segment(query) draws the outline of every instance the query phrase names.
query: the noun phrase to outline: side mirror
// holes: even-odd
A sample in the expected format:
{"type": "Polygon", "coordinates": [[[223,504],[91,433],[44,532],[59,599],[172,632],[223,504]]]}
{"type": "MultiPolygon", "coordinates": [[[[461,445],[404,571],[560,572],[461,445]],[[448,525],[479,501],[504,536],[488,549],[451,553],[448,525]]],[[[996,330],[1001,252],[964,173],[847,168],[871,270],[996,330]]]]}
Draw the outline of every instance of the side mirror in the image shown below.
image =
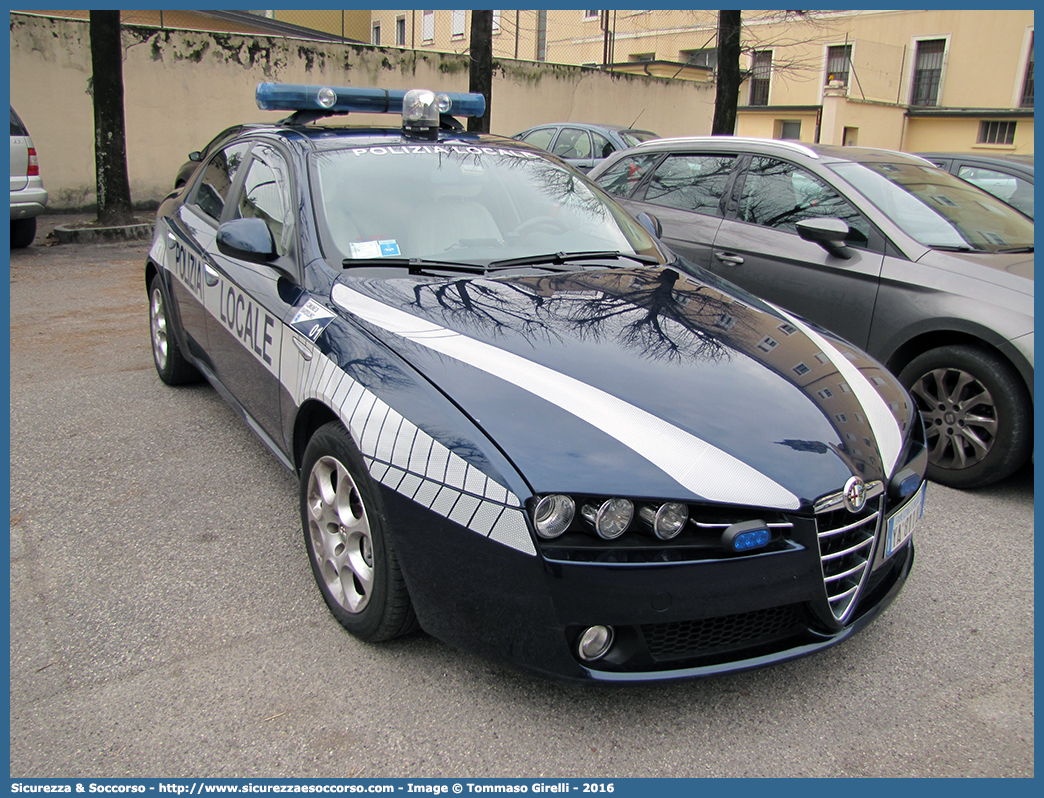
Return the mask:
{"type": "Polygon", "coordinates": [[[273,237],[266,223],[260,218],[240,218],[223,223],[218,229],[216,237],[217,250],[226,256],[261,264],[267,264],[277,257],[273,237]]]}
{"type": "Polygon", "coordinates": [[[829,254],[844,259],[851,259],[852,253],[844,243],[850,229],[847,223],[837,218],[819,218],[799,221],[795,224],[799,236],[804,240],[814,242],[823,247],[829,254]]]}
{"type": "Polygon", "coordinates": [[[193,151],[188,154],[189,161],[198,162],[202,161],[202,151],[193,151]]]}
{"type": "Polygon", "coordinates": [[[648,232],[658,239],[662,237],[662,225],[658,218],[647,212],[641,212],[636,218],[640,225],[648,232]]]}

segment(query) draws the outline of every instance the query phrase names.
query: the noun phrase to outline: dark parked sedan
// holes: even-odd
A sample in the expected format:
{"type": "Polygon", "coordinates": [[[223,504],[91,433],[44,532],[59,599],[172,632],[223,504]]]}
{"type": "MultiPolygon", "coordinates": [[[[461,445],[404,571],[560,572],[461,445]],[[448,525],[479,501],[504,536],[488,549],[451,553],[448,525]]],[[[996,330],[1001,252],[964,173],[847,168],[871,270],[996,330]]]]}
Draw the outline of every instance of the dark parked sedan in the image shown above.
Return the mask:
{"type": "Polygon", "coordinates": [[[481,116],[483,96],[262,83],[256,95],[260,108],[292,114],[285,121],[243,131],[220,145],[160,208],[145,268],[153,355],[159,378],[171,385],[207,378],[285,466],[297,473],[303,543],[319,590],[334,617],[352,634],[375,643],[421,628],[442,640],[540,674],[582,683],[674,679],[753,668],[809,654],[846,640],[882,612],[901,590],[914,561],[913,531],[924,508],[926,453],[923,424],[907,391],[877,362],[850,345],[708,274],[692,275],[637,222],[576,171],[528,143],[465,131],[455,115],[481,116]],[[386,127],[321,125],[320,118],[376,108],[395,115],[386,127]]]}
{"type": "Polygon", "coordinates": [[[662,239],[674,250],[748,290],[820,324],[870,352],[898,375],[920,406],[927,427],[931,456],[928,477],[957,488],[985,485],[1014,473],[1032,454],[1034,345],[1033,222],[1004,202],[916,156],[875,149],[803,145],[781,141],[735,137],[660,139],[617,154],[593,170],[590,177],[634,213],[653,213],[662,225],[662,239]]]}
{"type": "Polygon", "coordinates": [[[936,165],[966,180],[996,196],[1029,216],[1034,218],[1034,156],[1017,154],[1003,155],[993,155],[933,152],[918,154],[936,165]]]}
{"type": "Polygon", "coordinates": [[[598,163],[613,153],[659,137],[650,131],[621,126],[600,124],[567,123],[563,124],[547,124],[534,127],[517,134],[513,138],[539,147],[560,157],[575,168],[588,172],[598,163]]]}

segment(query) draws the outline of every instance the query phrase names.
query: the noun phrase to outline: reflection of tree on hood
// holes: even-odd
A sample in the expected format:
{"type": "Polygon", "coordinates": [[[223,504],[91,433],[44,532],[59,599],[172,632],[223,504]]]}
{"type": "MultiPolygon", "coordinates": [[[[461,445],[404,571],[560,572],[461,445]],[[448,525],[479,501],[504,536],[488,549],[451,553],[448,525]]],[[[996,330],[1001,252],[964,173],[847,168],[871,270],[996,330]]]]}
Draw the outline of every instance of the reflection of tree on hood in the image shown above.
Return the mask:
{"type": "Polygon", "coordinates": [[[671,361],[716,361],[728,357],[732,348],[748,349],[755,332],[752,320],[725,295],[668,269],[595,269],[558,274],[499,279],[461,279],[410,283],[407,290],[400,282],[375,282],[368,284],[375,297],[437,323],[449,323],[458,330],[474,330],[492,338],[511,334],[533,341],[565,341],[572,338],[612,341],[645,357],[671,361]]]}

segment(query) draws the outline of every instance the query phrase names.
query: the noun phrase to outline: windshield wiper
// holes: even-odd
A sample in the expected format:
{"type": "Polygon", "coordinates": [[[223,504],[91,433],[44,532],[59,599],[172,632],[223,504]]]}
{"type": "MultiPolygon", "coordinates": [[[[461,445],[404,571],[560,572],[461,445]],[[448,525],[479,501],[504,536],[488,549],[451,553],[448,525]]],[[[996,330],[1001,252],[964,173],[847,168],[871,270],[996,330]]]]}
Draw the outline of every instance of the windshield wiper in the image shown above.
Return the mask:
{"type": "Polygon", "coordinates": [[[410,274],[419,274],[426,270],[435,270],[471,274],[483,274],[486,270],[485,265],[473,263],[435,260],[410,258],[381,257],[383,258],[365,258],[355,259],[349,258],[342,260],[342,267],[346,269],[373,267],[406,267],[410,274]]]}
{"type": "Polygon", "coordinates": [[[514,267],[531,265],[548,267],[556,265],[562,265],[568,262],[583,260],[610,260],[629,259],[643,264],[652,265],[659,264],[659,260],[655,257],[631,253],[624,253],[617,251],[592,251],[588,252],[558,252],[500,260],[494,260],[489,263],[488,269],[505,269],[514,267]]]}
{"type": "Polygon", "coordinates": [[[980,252],[985,251],[966,245],[943,245],[929,244],[928,246],[934,250],[950,252],[980,252]]]}
{"type": "Polygon", "coordinates": [[[1002,248],[995,251],[999,253],[1034,253],[1034,245],[1027,245],[1029,246],[1016,247],[1002,248]]]}

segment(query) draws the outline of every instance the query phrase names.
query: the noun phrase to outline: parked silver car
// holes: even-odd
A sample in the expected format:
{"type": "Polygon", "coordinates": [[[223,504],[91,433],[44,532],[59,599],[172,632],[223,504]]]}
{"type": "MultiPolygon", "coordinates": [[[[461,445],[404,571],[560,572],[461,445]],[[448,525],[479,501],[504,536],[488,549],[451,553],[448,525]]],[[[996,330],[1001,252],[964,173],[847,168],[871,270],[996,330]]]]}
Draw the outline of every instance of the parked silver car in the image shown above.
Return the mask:
{"type": "Polygon", "coordinates": [[[25,126],[12,106],[10,110],[11,127],[10,148],[10,191],[11,221],[10,248],[24,248],[31,244],[36,234],[36,217],[44,212],[48,197],[40,173],[36,150],[25,126]]]}
{"type": "Polygon", "coordinates": [[[657,134],[650,131],[617,125],[574,123],[541,124],[516,134],[512,138],[537,146],[559,157],[581,171],[588,172],[598,163],[613,153],[636,145],[642,142],[658,138],[657,134]]]}
{"type": "Polygon", "coordinates": [[[929,479],[956,487],[976,487],[1002,479],[1017,470],[1032,454],[1034,345],[1033,222],[1004,202],[916,156],[875,149],[803,145],[781,141],[735,137],[657,139],[613,156],[592,170],[590,177],[634,214],[651,213],[662,227],[662,241],[681,255],[760,296],[820,324],[874,355],[897,374],[919,405],[926,424],[930,449],[929,479]]]}

